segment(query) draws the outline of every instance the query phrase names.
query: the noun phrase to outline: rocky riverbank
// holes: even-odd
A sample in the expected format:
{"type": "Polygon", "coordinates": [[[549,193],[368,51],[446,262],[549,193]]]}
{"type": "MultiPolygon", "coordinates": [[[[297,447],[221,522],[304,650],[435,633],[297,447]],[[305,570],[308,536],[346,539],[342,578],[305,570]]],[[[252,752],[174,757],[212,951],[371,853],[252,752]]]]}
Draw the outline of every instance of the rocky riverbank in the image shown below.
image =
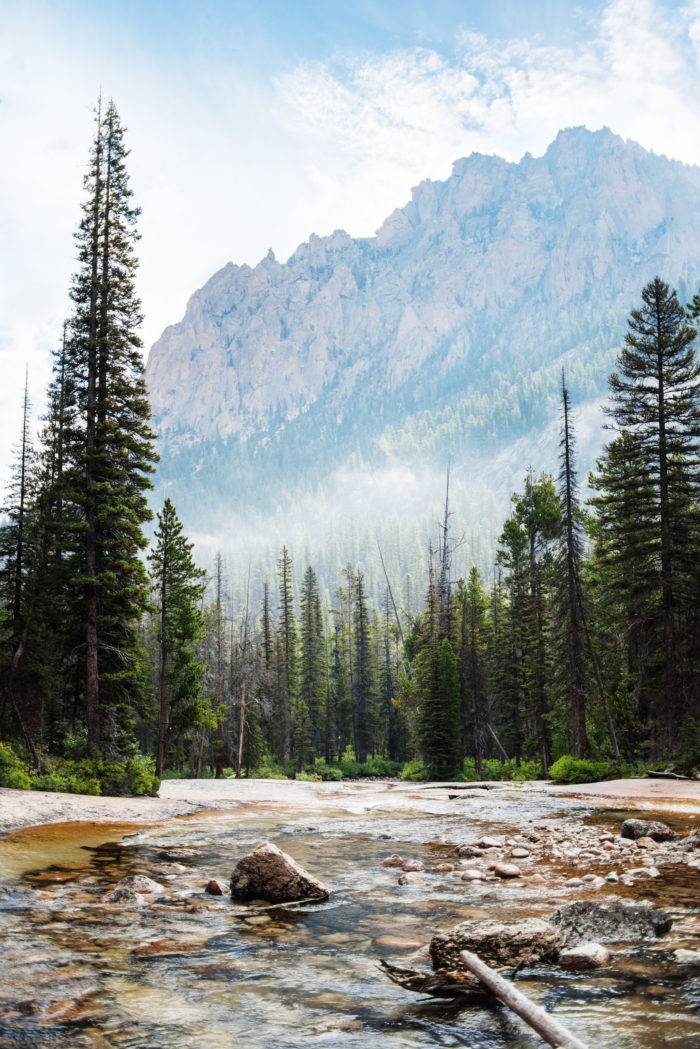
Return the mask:
{"type": "MultiPolygon", "coordinates": [[[[147,823],[202,811],[235,808],[243,804],[279,805],[302,811],[359,802],[371,806],[400,802],[420,807],[428,798],[443,798],[450,789],[443,786],[379,781],[349,781],[338,783],[313,783],[298,781],[228,779],[224,780],[164,780],[158,798],[125,798],[95,797],[34,791],[19,791],[0,788],[0,831],[36,825],[79,821],[147,823]]],[[[542,783],[524,784],[503,783],[497,786],[498,792],[516,797],[533,790],[553,798],[579,799],[588,807],[596,809],[621,808],[643,812],[661,811],[700,815],[700,783],[689,781],[663,781],[647,779],[631,779],[562,787],[542,783]]]]}

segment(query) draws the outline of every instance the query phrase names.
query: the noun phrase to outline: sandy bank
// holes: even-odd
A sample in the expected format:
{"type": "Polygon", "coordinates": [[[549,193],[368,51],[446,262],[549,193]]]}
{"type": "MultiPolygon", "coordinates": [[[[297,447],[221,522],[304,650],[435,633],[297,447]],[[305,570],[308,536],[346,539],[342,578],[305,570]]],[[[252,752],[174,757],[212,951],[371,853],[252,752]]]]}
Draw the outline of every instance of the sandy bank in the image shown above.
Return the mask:
{"type": "MultiPolygon", "coordinates": [[[[328,808],[351,808],[360,803],[365,807],[382,806],[419,807],[429,796],[445,798],[445,786],[375,781],[316,783],[294,781],[229,779],[225,780],[164,780],[159,798],[127,798],[93,797],[35,791],[18,791],[0,788],[0,831],[27,826],[64,822],[111,822],[148,823],[209,809],[227,809],[253,804],[312,811],[328,808]]],[[[694,782],[636,779],[559,787],[543,784],[502,784],[498,790],[510,791],[537,790],[552,795],[579,799],[592,808],[622,808],[682,812],[700,814],[700,783],[694,782]]],[[[490,794],[483,794],[485,805],[490,794]]]]}

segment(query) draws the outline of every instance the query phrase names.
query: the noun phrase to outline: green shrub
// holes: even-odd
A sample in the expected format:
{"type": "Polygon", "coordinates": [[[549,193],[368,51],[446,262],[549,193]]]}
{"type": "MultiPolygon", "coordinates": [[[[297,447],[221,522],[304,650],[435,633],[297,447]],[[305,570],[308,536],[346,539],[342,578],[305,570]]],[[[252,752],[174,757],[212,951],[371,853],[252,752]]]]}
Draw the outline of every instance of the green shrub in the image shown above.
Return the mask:
{"type": "Polygon", "coordinates": [[[24,764],[9,743],[0,741],[0,786],[13,789],[28,790],[31,786],[31,781],[24,764]]]}
{"type": "Polygon", "coordinates": [[[400,776],[401,780],[414,782],[426,781],[430,778],[428,768],[418,760],[414,759],[407,762],[401,771],[400,776]]]}
{"type": "Polygon", "coordinates": [[[276,762],[272,755],[265,753],[259,766],[254,769],[253,778],[266,779],[285,779],[289,778],[285,769],[276,762]]]}
{"type": "Polygon", "coordinates": [[[153,759],[137,752],[123,759],[96,763],[96,773],[101,785],[101,792],[106,795],[117,796],[155,796],[161,784],[155,772],[155,763],[153,759]]]}
{"type": "Polygon", "coordinates": [[[554,762],[549,771],[551,779],[557,783],[569,784],[595,782],[615,777],[620,774],[620,770],[607,761],[598,761],[590,759],[579,759],[569,755],[564,755],[554,762]]]}
{"type": "Polygon", "coordinates": [[[50,771],[32,776],[31,789],[55,792],[61,792],[97,796],[101,794],[101,785],[97,778],[78,773],[55,771],[50,771]]]}
{"type": "Polygon", "coordinates": [[[307,767],[308,772],[323,781],[339,781],[343,779],[343,774],[342,770],[339,766],[327,764],[324,758],[317,758],[312,766],[307,767]]]}

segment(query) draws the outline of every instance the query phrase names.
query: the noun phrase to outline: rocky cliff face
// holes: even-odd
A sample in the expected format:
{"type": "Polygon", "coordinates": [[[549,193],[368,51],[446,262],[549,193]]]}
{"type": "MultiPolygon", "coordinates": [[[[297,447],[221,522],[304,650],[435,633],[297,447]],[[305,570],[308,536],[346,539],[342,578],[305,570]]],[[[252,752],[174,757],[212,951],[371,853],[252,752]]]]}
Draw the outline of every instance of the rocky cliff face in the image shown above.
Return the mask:
{"type": "MultiPolygon", "coordinates": [[[[372,239],[354,239],[342,231],[303,243],[285,264],[269,255],[255,267],[227,265],[191,297],[184,319],[166,330],[149,354],[148,383],[162,444],[163,476],[193,506],[215,508],[213,485],[236,473],[236,495],[263,506],[268,484],[275,484],[275,506],[283,506],[280,477],[287,494],[327,483],[329,474],[350,462],[437,464],[449,457],[487,475],[495,455],[512,464],[515,473],[537,455],[537,443],[556,417],[557,378],[564,365],[579,404],[599,399],[629,311],[645,282],[657,273],[689,295],[700,274],[700,171],[655,155],[604,130],[593,133],[579,127],[561,132],[542,158],[525,157],[517,164],[477,154],[457,162],[447,181],[421,183],[408,204],[391,215],[372,239]]],[[[592,434],[588,458],[600,444],[599,434],[592,434]]]]}

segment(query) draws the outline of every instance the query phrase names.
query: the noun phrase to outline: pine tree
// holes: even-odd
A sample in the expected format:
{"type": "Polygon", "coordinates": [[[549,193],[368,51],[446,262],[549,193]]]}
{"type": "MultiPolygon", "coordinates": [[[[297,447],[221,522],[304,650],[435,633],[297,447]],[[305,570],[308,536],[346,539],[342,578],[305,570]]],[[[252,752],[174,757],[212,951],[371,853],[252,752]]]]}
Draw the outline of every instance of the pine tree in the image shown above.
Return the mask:
{"type": "Polygon", "coordinates": [[[487,667],[487,600],[478,569],[474,566],[470,571],[466,587],[462,584],[459,591],[460,619],[460,682],[461,718],[463,737],[463,753],[473,753],[477,774],[481,775],[483,762],[487,751],[487,727],[489,723],[489,705],[487,667]],[[471,726],[470,739],[465,731],[466,726],[471,726]]]}
{"type": "Polygon", "coordinates": [[[132,715],[143,694],[142,654],[139,644],[139,619],[147,600],[147,577],[138,552],[146,545],[141,528],[150,517],[146,498],[155,459],[138,329],[143,318],[135,287],[138,210],[133,207],[126,168],[124,133],[115,107],[111,101],[104,112],[98,104],[95,135],[85,182],[86,199],[77,236],[79,265],[70,291],[74,309],[66,339],[65,373],[70,425],[65,429],[63,515],[72,578],[80,586],[73,601],[75,620],[84,626],[84,695],[88,740],[92,749],[118,754],[130,748],[132,715]]]}
{"type": "Polygon", "coordinates": [[[301,601],[300,689],[295,722],[295,747],[297,768],[301,769],[305,763],[319,755],[324,749],[324,719],[323,712],[326,676],[324,661],[324,635],[318,583],[314,570],[309,566],[305,573],[302,585],[301,601]]]}
{"type": "Polygon", "coordinates": [[[441,780],[451,780],[460,770],[460,692],[458,667],[450,641],[445,637],[440,643],[436,638],[431,645],[429,655],[430,674],[423,697],[420,723],[422,751],[432,779],[441,780]]]}
{"type": "Polygon", "coordinates": [[[156,764],[156,774],[161,778],[166,767],[169,743],[189,727],[198,725],[202,719],[202,687],[203,665],[197,657],[196,646],[203,634],[203,622],[200,604],[204,589],[204,572],[197,568],[192,557],[193,545],[184,537],[182,525],[171,501],[166,498],[162,512],[158,514],[154,546],[149,556],[153,600],[157,619],[158,653],[158,738],[156,764]]]}
{"type": "Polygon", "coordinates": [[[612,403],[609,412],[618,431],[635,441],[646,474],[654,486],[654,508],[641,523],[658,560],[658,603],[659,641],[657,660],[656,748],[658,752],[679,749],[679,728],[689,708],[689,696],[696,694],[695,672],[689,664],[682,626],[690,614],[697,550],[695,545],[700,481],[696,462],[700,445],[700,368],[691,345],[696,335],[674,291],[657,277],[642,290],[642,307],[631,313],[624,347],[610,381],[612,403]]]}
{"type": "Polygon", "coordinates": [[[562,372],[562,428],[560,444],[560,467],[558,493],[561,506],[561,527],[556,555],[556,621],[555,630],[556,652],[556,681],[571,729],[569,734],[574,755],[580,758],[587,756],[589,749],[586,716],[589,692],[589,679],[585,654],[584,597],[581,582],[581,570],[583,537],[575,458],[575,441],[571,413],[570,395],[562,372]]]}
{"type": "Polygon", "coordinates": [[[292,714],[295,708],[298,692],[298,633],[294,608],[292,569],[292,563],[287,548],[283,547],[278,563],[279,596],[276,647],[277,678],[273,711],[273,754],[281,761],[286,761],[289,756],[292,736],[292,714]]]}
{"type": "Polygon", "coordinates": [[[358,571],[354,579],[354,673],[353,688],[354,710],[354,738],[356,759],[361,763],[365,763],[373,745],[373,736],[372,711],[374,684],[372,670],[370,627],[363,572],[358,571]]]}

